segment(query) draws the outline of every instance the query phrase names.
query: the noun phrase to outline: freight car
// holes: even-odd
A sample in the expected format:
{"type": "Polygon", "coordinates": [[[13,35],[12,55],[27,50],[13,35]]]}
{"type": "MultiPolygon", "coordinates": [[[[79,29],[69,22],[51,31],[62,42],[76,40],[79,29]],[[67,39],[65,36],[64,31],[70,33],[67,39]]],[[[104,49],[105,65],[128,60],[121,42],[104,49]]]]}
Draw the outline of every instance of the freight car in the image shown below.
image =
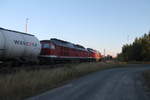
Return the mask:
{"type": "Polygon", "coordinates": [[[80,45],[71,43],[66,41],[61,40],[53,38],[50,40],[42,40],[41,43],[42,47],[41,51],[40,58],[41,63],[56,62],[73,61],[99,61],[101,58],[101,54],[97,51],[89,48],[87,49],[80,45]]]}
{"type": "Polygon", "coordinates": [[[8,63],[6,64],[11,63],[15,64],[19,62],[23,63],[36,62],[38,61],[37,56],[39,56],[41,49],[41,45],[39,40],[33,35],[21,32],[10,30],[2,28],[0,28],[0,61],[3,62],[8,63]]]}
{"type": "Polygon", "coordinates": [[[0,65],[3,64],[8,65],[12,64],[15,65],[19,63],[25,63],[29,64],[32,63],[36,63],[49,64],[59,62],[82,61],[80,62],[87,61],[98,61],[101,59],[101,55],[98,51],[88,48],[86,48],[80,45],[71,43],[66,41],[61,40],[54,38],[53,38],[49,40],[44,40],[40,41],[33,35],[21,32],[0,28],[0,65]]]}

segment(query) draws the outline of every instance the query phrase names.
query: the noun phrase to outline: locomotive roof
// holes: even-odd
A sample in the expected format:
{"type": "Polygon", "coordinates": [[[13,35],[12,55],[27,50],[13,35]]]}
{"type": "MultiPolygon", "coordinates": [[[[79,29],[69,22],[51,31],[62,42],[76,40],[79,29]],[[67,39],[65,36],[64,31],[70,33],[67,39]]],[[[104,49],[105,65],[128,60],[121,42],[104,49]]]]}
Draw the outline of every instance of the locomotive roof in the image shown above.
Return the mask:
{"type": "Polygon", "coordinates": [[[73,44],[73,43],[67,41],[61,40],[54,38],[50,39],[52,40],[43,40],[41,41],[48,42],[52,42],[56,44],[57,45],[61,46],[75,49],[84,51],[88,51],[82,46],[77,44],[73,44]]]}
{"type": "Polygon", "coordinates": [[[40,40],[40,42],[51,42],[51,40],[40,40]]]}
{"type": "Polygon", "coordinates": [[[60,46],[72,48],[74,48],[73,43],[72,43],[65,41],[53,38],[52,37],[51,41],[56,44],[60,46]]]}
{"type": "Polygon", "coordinates": [[[76,45],[75,43],[74,47],[79,50],[86,51],[87,51],[87,49],[80,45],[76,45]]]}
{"type": "Polygon", "coordinates": [[[11,30],[3,28],[0,27],[1,30],[6,30],[7,31],[14,32],[27,35],[34,36],[34,35],[26,33],[13,30],[11,30]]]}
{"type": "Polygon", "coordinates": [[[73,45],[76,46],[78,48],[84,49],[86,48],[78,44],[73,45]]]}
{"type": "Polygon", "coordinates": [[[93,52],[97,52],[97,51],[91,48],[87,48],[88,51],[93,52]]]}
{"type": "Polygon", "coordinates": [[[70,43],[70,42],[58,39],[54,38],[51,38],[52,41],[58,41],[64,43],[70,43]]]}

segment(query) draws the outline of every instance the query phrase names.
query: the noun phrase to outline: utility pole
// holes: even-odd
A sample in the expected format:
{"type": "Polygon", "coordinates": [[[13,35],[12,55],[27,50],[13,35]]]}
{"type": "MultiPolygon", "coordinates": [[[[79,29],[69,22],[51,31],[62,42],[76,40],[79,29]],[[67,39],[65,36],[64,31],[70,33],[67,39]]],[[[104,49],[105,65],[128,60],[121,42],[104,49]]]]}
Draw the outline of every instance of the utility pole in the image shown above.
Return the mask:
{"type": "Polygon", "coordinates": [[[103,60],[105,61],[106,57],[105,59],[105,52],[106,52],[104,48],[104,56],[103,60]]]}
{"type": "Polygon", "coordinates": [[[25,31],[27,34],[28,30],[28,24],[29,18],[26,18],[25,23],[25,31]]]}
{"type": "Polygon", "coordinates": [[[127,45],[129,42],[129,35],[127,35],[127,45]]]}
{"type": "Polygon", "coordinates": [[[104,58],[105,56],[106,50],[104,48],[104,58]]]}

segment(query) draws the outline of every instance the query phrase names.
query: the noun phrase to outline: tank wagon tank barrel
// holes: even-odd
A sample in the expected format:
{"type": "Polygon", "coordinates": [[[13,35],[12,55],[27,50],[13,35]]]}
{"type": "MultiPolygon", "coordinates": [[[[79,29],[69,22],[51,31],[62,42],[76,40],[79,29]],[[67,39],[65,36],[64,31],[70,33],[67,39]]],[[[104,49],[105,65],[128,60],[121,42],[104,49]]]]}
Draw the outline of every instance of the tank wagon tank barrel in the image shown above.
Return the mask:
{"type": "Polygon", "coordinates": [[[10,30],[2,28],[0,28],[0,61],[6,62],[14,60],[12,61],[15,61],[24,63],[29,62],[36,62],[38,61],[37,57],[40,53],[41,49],[41,45],[39,40],[33,35],[21,32],[10,30]]]}

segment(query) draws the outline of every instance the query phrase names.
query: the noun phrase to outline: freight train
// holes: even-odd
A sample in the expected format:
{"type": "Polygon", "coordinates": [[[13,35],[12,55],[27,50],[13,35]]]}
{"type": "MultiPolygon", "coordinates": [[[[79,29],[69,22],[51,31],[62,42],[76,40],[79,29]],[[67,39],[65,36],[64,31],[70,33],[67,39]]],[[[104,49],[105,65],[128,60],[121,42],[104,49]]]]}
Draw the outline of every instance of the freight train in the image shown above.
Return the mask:
{"type": "Polygon", "coordinates": [[[0,64],[3,63],[9,63],[13,64],[24,63],[40,63],[44,64],[51,63],[67,61],[98,61],[102,58],[101,53],[96,50],[94,50],[90,48],[86,48],[80,45],[71,43],[69,42],[53,38],[49,40],[44,40],[40,41],[38,38],[33,35],[21,32],[0,28],[0,64]]]}

